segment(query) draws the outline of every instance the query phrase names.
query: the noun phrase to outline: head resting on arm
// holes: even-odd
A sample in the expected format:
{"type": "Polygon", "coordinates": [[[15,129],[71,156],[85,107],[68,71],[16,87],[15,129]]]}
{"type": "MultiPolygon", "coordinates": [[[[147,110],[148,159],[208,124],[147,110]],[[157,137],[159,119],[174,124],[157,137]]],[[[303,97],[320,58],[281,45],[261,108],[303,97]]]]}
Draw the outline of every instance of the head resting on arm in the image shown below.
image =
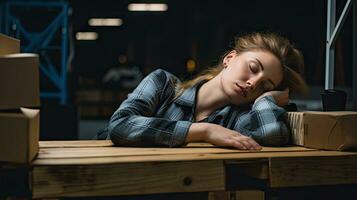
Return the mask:
{"type": "Polygon", "coordinates": [[[282,80],[271,90],[282,90],[288,87],[290,92],[294,92],[303,94],[307,94],[308,88],[300,73],[302,73],[304,69],[304,60],[301,52],[291,44],[289,40],[274,33],[263,33],[256,32],[238,37],[234,40],[234,46],[221,56],[219,63],[215,66],[204,71],[194,79],[182,83],[178,86],[178,90],[176,97],[180,96],[184,90],[204,80],[209,81],[218,75],[227,67],[225,61],[232,52],[238,56],[247,52],[262,51],[271,53],[278,60],[282,74],[282,80]]]}

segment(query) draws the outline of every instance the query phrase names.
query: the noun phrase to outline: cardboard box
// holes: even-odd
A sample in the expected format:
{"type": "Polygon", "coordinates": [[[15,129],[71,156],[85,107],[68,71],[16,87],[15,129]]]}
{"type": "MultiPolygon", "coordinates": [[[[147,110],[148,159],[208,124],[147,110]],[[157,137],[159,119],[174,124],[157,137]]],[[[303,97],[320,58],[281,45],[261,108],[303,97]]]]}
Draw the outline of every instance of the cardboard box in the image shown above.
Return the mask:
{"type": "Polygon", "coordinates": [[[32,161],[38,153],[39,147],[38,140],[39,142],[39,110],[35,109],[20,108],[20,109],[5,112],[5,111],[0,112],[0,162],[28,163],[32,161]]]}
{"type": "Polygon", "coordinates": [[[292,140],[294,144],[307,147],[319,149],[334,150],[344,150],[357,149],[357,112],[346,111],[330,112],[316,112],[311,111],[307,112],[288,112],[288,123],[290,127],[292,135],[292,140]]]}
{"type": "Polygon", "coordinates": [[[20,41],[16,39],[12,38],[0,33],[0,56],[2,55],[18,53],[20,52],[20,41]]]}
{"type": "Polygon", "coordinates": [[[0,103],[0,109],[10,109],[22,107],[36,107],[40,106],[39,81],[39,60],[36,54],[20,54],[20,41],[2,34],[0,34],[0,96],[1,94],[0,103]]]}
{"type": "Polygon", "coordinates": [[[37,54],[9,54],[5,55],[0,55],[0,96],[1,94],[0,103],[0,109],[9,109],[23,107],[40,107],[39,75],[39,60],[37,54]]]}

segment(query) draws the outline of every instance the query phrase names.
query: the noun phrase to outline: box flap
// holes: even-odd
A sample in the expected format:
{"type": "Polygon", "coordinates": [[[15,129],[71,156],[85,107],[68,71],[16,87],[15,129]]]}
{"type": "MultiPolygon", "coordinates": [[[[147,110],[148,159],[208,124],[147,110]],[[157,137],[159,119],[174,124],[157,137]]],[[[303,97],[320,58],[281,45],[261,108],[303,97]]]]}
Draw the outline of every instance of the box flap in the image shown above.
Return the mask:
{"type": "Polygon", "coordinates": [[[0,33],[0,56],[3,55],[8,54],[19,53],[20,51],[20,41],[16,39],[12,38],[0,33]]]}
{"type": "Polygon", "coordinates": [[[12,54],[0,55],[0,58],[7,58],[9,59],[14,58],[12,59],[21,58],[25,58],[34,57],[38,57],[38,55],[37,54],[29,53],[16,53],[12,54]]]}
{"type": "Polygon", "coordinates": [[[39,110],[37,109],[33,109],[25,108],[21,107],[20,110],[23,114],[25,116],[29,118],[32,118],[37,117],[35,116],[39,114],[39,110]]]}

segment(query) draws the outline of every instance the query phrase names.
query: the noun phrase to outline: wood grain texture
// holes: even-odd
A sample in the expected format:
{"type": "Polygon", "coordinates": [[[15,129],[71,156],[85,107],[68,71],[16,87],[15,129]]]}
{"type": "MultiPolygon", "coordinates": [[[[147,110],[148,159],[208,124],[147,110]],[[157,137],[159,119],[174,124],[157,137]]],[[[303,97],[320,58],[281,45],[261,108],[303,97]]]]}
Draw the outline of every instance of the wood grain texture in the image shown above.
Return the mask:
{"type": "Polygon", "coordinates": [[[39,141],[39,144],[40,148],[56,148],[61,147],[59,148],[74,147],[99,147],[114,146],[112,142],[109,140],[75,140],[71,141],[39,141]]]}
{"type": "MultiPolygon", "coordinates": [[[[80,158],[89,157],[97,157],[120,156],[126,156],[133,155],[131,156],[144,155],[153,155],[184,154],[214,153],[218,154],[229,153],[253,153],[251,152],[242,150],[223,148],[160,148],[146,148],[124,147],[68,147],[64,148],[41,148],[39,152],[38,159],[47,158],[72,158],[76,157],[80,158]]],[[[272,152],[311,151],[315,151],[317,150],[307,149],[285,148],[277,148],[267,147],[256,153],[272,152]]]]}
{"type": "Polygon", "coordinates": [[[233,154],[235,158],[245,158],[250,156],[254,157],[266,157],[265,153],[274,152],[297,152],[316,151],[318,150],[301,147],[263,147],[262,151],[256,152],[252,152],[228,148],[221,148],[205,143],[191,143],[184,147],[176,148],[148,148],[126,147],[114,147],[110,141],[48,141],[46,142],[40,142],[40,150],[37,159],[32,163],[35,165],[53,165],[60,164],[64,165],[87,164],[107,164],[112,163],[135,162],[168,161],[187,161],[191,159],[196,160],[219,159],[224,159],[226,154],[231,159],[233,154]]]}
{"type": "Polygon", "coordinates": [[[38,166],[33,168],[33,198],[69,197],[92,196],[112,196],[117,195],[148,194],[178,192],[218,191],[222,191],[225,189],[224,170],[222,161],[201,161],[199,162],[139,163],[135,164],[106,165],[84,166],[38,166]]]}
{"type": "MultiPolygon", "coordinates": [[[[155,152],[147,153],[150,149],[141,148],[136,151],[130,152],[129,153],[122,149],[123,152],[119,154],[112,153],[110,149],[107,157],[99,153],[101,151],[99,147],[97,154],[94,152],[83,152],[83,156],[73,152],[69,154],[70,156],[63,156],[67,153],[64,151],[60,151],[51,156],[43,154],[51,154],[51,151],[42,151],[41,148],[38,158],[34,160],[32,164],[35,166],[40,165],[92,165],[103,164],[126,163],[148,162],[179,161],[188,161],[211,160],[239,160],[243,161],[248,159],[258,159],[274,157],[302,157],[331,156],[336,156],[357,155],[357,153],[351,152],[323,151],[305,151],[265,152],[258,152],[236,151],[232,153],[228,152],[225,153],[201,151],[189,151],[185,152],[178,148],[173,149],[166,151],[154,153],[155,152]]],[[[118,150],[119,153],[121,149],[113,148],[113,151],[118,150]]]]}
{"type": "Polygon", "coordinates": [[[298,158],[290,157],[275,157],[270,159],[270,183],[271,187],[290,187],[303,186],[324,185],[347,184],[357,183],[357,155],[351,155],[349,156],[336,156],[314,157],[302,157],[298,158]]]}
{"type": "Polygon", "coordinates": [[[357,183],[357,152],[324,151],[299,147],[263,147],[263,151],[251,152],[225,148],[221,148],[205,143],[192,143],[180,148],[146,148],[116,147],[109,141],[52,141],[50,142],[41,142],[39,156],[32,164],[32,189],[34,198],[108,196],[123,195],[181,192],[225,191],[225,167],[231,164],[236,165],[238,170],[243,171],[247,175],[255,178],[268,180],[271,186],[275,188],[284,187],[334,184],[357,183]],[[183,183],[186,177],[186,185],[183,183]]]}

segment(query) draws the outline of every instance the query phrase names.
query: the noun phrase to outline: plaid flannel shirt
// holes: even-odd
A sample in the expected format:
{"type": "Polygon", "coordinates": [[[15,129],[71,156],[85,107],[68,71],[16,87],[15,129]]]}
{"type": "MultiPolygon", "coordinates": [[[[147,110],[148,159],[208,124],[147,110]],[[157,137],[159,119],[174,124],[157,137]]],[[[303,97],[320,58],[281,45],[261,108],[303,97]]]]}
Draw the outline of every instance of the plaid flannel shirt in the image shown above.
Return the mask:
{"type": "MultiPolygon", "coordinates": [[[[164,146],[175,147],[184,145],[186,136],[190,126],[194,121],[194,115],[196,96],[198,89],[203,83],[198,84],[185,90],[179,97],[175,98],[176,85],[179,81],[178,78],[166,71],[159,69],[153,72],[143,79],[139,85],[128,97],[113,114],[107,127],[98,134],[99,138],[104,139],[111,139],[114,144],[120,146],[164,146]]],[[[228,105],[215,111],[203,121],[217,124],[230,129],[235,130],[243,134],[251,137],[261,145],[270,146],[277,146],[287,144],[289,140],[289,130],[284,121],[285,110],[277,106],[272,96],[266,96],[256,101],[253,105],[245,106],[238,106],[228,105]]]]}

